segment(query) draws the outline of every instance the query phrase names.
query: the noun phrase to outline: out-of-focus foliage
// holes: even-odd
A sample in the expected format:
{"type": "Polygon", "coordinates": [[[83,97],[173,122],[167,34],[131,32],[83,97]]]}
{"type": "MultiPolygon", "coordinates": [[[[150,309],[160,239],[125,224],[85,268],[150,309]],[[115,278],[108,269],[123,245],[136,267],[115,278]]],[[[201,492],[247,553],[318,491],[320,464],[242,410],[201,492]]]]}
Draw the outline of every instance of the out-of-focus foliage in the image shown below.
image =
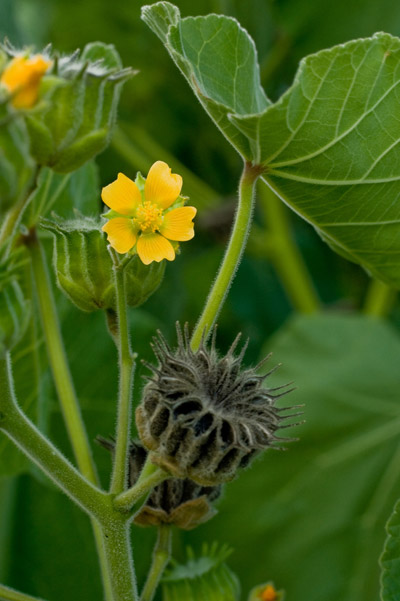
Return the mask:
{"type": "MultiPolygon", "coordinates": [[[[227,487],[216,518],[175,543],[174,555],[183,561],[183,542],[188,542],[198,549],[201,541],[218,539],[235,547],[228,563],[239,576],[245,594],[258,583],[271,580],[296,601],[375,601],[378,593],[377,559],[384,543],[384,524],[399,494],[397,473],[398,369],[399,343],[392,328],[359,318],[331,317],[289,323],[266,348],[274,351],[274,361],[285,365],[274,379],[278,383],[294,380],[298,389],[287,404],[304,402],[306,424],[292,434],[301,438],[285,453],[271,452],[227,487]],[[379,494],[383,486],[390,486],[390,492],[379,494]]],[[[199,212],[195,238],[172,264],[168,264],[160,289],[141,307],[130,312],[134,349],[142,359],[153,360],[149,340],[158,327],[173,342],[175,321],[195,323],[219,263],[233,214],[232,203],[240,170],[240,158],[210,121],[157,38],[140,19],[140,2],[96,0],[4,0],[0,5],[0,29],[14,44],[35,43],[39,48],[49,42],[66,53],[95,40],[115,44],[123,63],[141,71],[124,88],[119,113],[120,128],[131,144],[123,160],[113,144],[98,160],[99,172],[91,164],[75,173],[52,208],[59,215],[70,220],[74,206],[88,215],[98,216],[102,208],[96,186],[110,183],[119,170],[134,178],[137,167],[145,172],[153,160],[175,157],[207,184],[208,206],[216,209],[199,212]]],[[[2,504],[0,508],[0,579],[7,584],[48,599],[97,601],[101,595],[93,542],[88,520],[32,468],[4,436],[0,441],[0,471],[3,476],[25,473],[17,478],[3,477],[0,481],[2,504]]],[[[236,16],[256,42],[263,86],[273,102],[291,85],[299,60],[309,53],[381,30],[400,36],[400,8],[390,0],[337,0],[333,2],[289,0],[198,0],[176,0],[182,15],[218,13],[236,16]]],[[[101,313],[83,314],[59,293],[57,299],[66,346],[90,438],[113,435],[117,389],[116,351],[101,313]]],[[[267,337],[279,330],[293,310],[272,263],[258,253],[250,240],[249,250],[242,263],[219,321],[218,344],[224,351],[238,330],[250,338],[248,360],[255,362],[267,337]]],[[[22,406],[68,457],[72,458],[36,320],[31,322],[25,337],[13,354],[17,394],[22,406]]],[[[291,215],[292,234],[304,256],[322,300],[338,313],[360,307],[369,280],[363,271],[333,254],[320,240],[311,227],[291,215]]],[[[148,531],[133,527],[134,553],[141,583],[148,567],[153,541],[148,531]]],[[[92,445],[104,485],[108,485],[109,457],[105,450],[92,445]]],[[[135,399],[139,398],[144,369],[137,365],[135,399]]],[[[395,306],[392,317],[395,324],[400,322],[400,310],[395,306]]],[[[191,204],[200,206],[204,198],[191,197],[191,204]]],[[[258,210],[255,225],[262,227],[262,216],[258,210]]],[[[53,241],[46,241],[49,259],[53,241]]],[[[61,182],[54,176],[52,190],[61,182]]]]}

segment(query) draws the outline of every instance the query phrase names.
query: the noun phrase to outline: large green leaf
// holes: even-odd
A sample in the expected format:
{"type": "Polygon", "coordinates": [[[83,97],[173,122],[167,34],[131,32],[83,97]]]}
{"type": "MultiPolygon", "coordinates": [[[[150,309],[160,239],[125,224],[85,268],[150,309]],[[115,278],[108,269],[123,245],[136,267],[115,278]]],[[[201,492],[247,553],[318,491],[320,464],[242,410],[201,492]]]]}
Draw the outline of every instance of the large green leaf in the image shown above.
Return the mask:
{"type": "Polygon", "coordinates": [[[245,115],[263,111],[270,103],[261,86],[255,46],[253,40],[234,18],[214,14],[203,17],[190,17],[181,19],[179,9],[168,2],[159,2],[142,8],[142,18],[164,43],[171,56],[186,78],[205,109],[234,147],[245,157],[250,159],[252,154],[247,136],[242,134],[239,128],[229,120],[229,114],[245,115]]]}
{"type": "Polygon", "coordinates": [[[335,251],[364,266],[371,274],[396,287],[400,287],[400,205],[397,201],[400,193],[400,123],[397,117],[400,98],[400,39],[381,32],[369,38],[349,42],[307,57],[301,63],[293,85],[274,105],[269,102],[260,86],[256,54],[251,39],[234,19],[215,15],[181,19],[177,8],[165,1],[143,8],[143,18],[162,40],[205,108],[224,134],[245,158],[263,166],[265,180],[288,205],[314,226],[323,238],[335,251]]]}
{"type": "Polygon", "coordinates": [[[381,597],[383,601],[400,601],[400,501],[398,501],[391,516],[387,525],[387,531],[388,535],[383,553],[381,559],[382,574],[381,579],[381,597]]]}
{"type": "Polygon", "coordinates": [[[400,338],[391,327],[380,321],[356,316],[323,315],[312,317],[299,317],[288,323],[278,335],[266,345],[265,352],[274,351],[273,363],[282,362],[282,367],[267,382],[271,387],[294,379],[297,390],[281,400],[280,406],[304,402],[304,424],[292,429],[289,434],[300,437],[300,441],[287,444],[287,452],[269,451],[252,467],[227,486],[216,517],[192,533],[191,540],[223,540],[235,549],[230,564],[241,580],[245,592],[261,581],[273,580],[278,589],[286,589],[288,599],[302,601],[377,601],[379,586],[378,558],[384,543],[386,520],[400,494],[400,412],[398,359],[400,352],[400,338]]]}

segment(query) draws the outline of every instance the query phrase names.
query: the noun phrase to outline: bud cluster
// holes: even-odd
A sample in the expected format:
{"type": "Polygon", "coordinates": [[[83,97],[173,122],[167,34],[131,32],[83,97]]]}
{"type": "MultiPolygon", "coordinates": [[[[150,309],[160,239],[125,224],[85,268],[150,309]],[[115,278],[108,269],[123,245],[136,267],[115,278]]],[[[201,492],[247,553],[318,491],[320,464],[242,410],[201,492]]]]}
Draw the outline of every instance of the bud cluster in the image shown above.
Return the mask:
{"type": "Polygon", "coordinates": [[[210,350],[203,342],[197,351],[191,350],[187,326],[183,335],[178,324],[178,344],[176,350],[172,350],[160,333],[154,340],[153,348],[159,362],[157,367],[147,364],[153,373],[144,389],[142,401],[136,412],[138,432],[142,442],[151,453],[152,460],[178,478],[190,478],[203,486],[213,486],[234,478],[238,469],[247,466],[252,458],[263,450],[274,446],[277,441],[288,440],[276,436],[276,431],[283,427],[282,422],[285,418],[282,414],[287,408],[276,408],[275,400],[290,390],[275,394],[276,389],[267,389],[262,384],[267,375],[259,376],[256,369],[241,367],[246,344],[238,356],[234,355],[240,336],[238,336],[225,356],[219,357],[215,347],[215,329],[210,350]]]}
{"type": "Polygon", "coordinates": [[[116,115],[116,110],[122,84],[135,73],[130,69],[122,69],[119,56],[113,46],[96,42],[86,45],[82,52],[77,51],[68,56],[62,56],[47,47],[42,54],[30,56],[29,52],[19,51],[8,45],[2,47],[11,61],[4,66],[1,74],[2,92],[8,90],[13,112],[23,117],[26,125],[30,143],[30,153],[39,165],[48,166],[59,173],[67,173],[75,170],[104,149],[109,141],[116,115]],[[39,76],[37,63],[45,65],[39,76]],[[17,101],[19,97],[23,97],[24,102],[17,101]]]}

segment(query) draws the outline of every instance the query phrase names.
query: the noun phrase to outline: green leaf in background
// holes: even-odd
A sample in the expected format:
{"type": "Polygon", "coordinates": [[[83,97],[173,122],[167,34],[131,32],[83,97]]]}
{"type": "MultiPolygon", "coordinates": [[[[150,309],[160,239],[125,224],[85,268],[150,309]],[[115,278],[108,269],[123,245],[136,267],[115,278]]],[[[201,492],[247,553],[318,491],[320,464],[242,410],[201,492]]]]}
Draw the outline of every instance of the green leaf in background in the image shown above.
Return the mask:
{"type": "Polygon", "coordinates": [[[400,601],[400,501],[397,501],[395,507],[386,527],[388,535],[380,562],[382,570],[381,581],[381,599],[384,601],[400,601]]]}
{"type": "Polygon", "coordinates": [[[250,159],[252,154],[247,136],[243,135],[238,127],[229,120],[229,114],[245,115],[263,111],[270,103],[261,85],[255,44],[248,34],[235,19],[213,14],[206,17],[190,17],[181,19],[178,8],[168,2],[159,2],[142,8],[142,18],[164,43],[169,53],[188,81],[204,108],[231,143],[244,157],[250,159]]]}
{"type": "Polygon", "coordinates": [[[298,436],[301,441],[290,443],[286,452],[270,451],[257,463],[227,487],[216,518],[195,530],[187,541],[222,539],[235,549],[230,564],[241,580],[243,590],[247,591],[260,581],[273,580],[277,589],[286,589],[287,599],[304,601],[377,601],[379,586],[378,558],[383,547],[385,522],[400,494],[399,466],[400,458],[400,414],[398,357],[400,352],[400,338],[389,325],[371,318],[330,314],[311,317],[298,317],[288,323],[265,347],[265,352],[274,351],[273,362],[282,362],[282,366],[267,384],[273,386],[293,380],[298,388],[279,405],[304,404],[305,425],[291,429],[289,435],[298,436]]]}

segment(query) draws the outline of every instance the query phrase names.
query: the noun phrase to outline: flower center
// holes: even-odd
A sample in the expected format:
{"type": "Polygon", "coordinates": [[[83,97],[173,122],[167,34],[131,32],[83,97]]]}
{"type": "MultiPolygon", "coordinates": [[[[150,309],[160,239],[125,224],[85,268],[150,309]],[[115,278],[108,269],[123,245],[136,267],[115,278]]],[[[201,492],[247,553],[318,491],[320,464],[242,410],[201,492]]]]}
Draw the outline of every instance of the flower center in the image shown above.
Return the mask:
{"type": "Polygon", "coordinates": [[[162,209],[148,201],[144,201],[137,209],[135,218],[133,220],[135,224],[140,228],[142,232],[147,233],[153,233],[161,227],[162,221],[162,209]]]}

